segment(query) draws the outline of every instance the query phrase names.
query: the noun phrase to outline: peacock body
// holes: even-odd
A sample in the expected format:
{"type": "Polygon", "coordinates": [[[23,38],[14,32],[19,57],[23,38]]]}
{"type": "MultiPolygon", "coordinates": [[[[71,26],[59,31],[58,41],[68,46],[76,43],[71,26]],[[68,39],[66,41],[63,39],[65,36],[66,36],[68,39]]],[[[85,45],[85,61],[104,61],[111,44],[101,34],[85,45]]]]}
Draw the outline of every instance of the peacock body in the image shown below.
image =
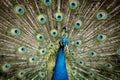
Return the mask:
{"type": "Polygon", "coordinates": [[[0,0],[0,80],[119,80],[120,78],[120,0],[0,0]]]}
{"type": "Polygon", "coordinates": [[[60,47],[59,47],[57,56],[55,65],[53,74],[52,79],[53,80],[68,80],[68,77],[66,67],[65,57],[64,52],[64,48],[66,45],[67,43],[68,45],[68,38],[67,40],[66,36],[63,36],[61,40],[61,42],[60,47]]]}

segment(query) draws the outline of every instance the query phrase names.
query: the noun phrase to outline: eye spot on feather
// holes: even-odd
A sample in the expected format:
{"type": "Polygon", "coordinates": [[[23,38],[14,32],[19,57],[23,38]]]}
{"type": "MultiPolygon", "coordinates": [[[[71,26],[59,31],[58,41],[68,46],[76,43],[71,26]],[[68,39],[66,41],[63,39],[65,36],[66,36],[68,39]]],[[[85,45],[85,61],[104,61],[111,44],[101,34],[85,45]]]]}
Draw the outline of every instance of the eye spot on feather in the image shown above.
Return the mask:
{"type": "Polygon", "coordinates": [[[75,40],[75,46],[77,47],[81,45],[82,43],[82,41],[81,40],[77,40],[76,42],[75,40]]]}
{"type": "Polygon", "coordinates": [[[61,17],[62,16],[58,15],[57,18],[61,19],[61,17]]]}
{"type": "Polygon", "coordinates": [[[70,9],[74,9],[73,10],[77,8],[78,4],[77,0],[70,0],[69,3],[69,4],[70,9]]]}
{"type": "Polygon", "coordinates": [[[75,4],[75,3],[71,3],[71,4],[74,8],[75,4]]]}
{"type": "Polygon", "coordinates": [[[83,23],[81,20],[77,20],[75,23],[75,28],[78,29],[81,27],[82,27],[83,23]]]}
{"type": "Polygon", "coordinates": [[[44,24],[46,21],[46,19],[44,15],[40,15],[37,17],[37,21],[41,24],[44,24]]]}
{"type": "Polygon", "coordinates": [[[92,57],[96,56],[96,52],[92,51],[90,51],[89,54],[90,57],[92,57]]]}
{"type": "Polygon", "coordinates": [[[77,71],[76,70],[72,70],[71,73],[74,77],[77,73],[77,71]]]}
{"type": "Polygon", "coordinates": [[[103,16],[100,12],[98,15],[98,18],[102,18],[103,16]]]}
{"type": "Polygon", "coordinates": [[[51,42],[48,46],[49,50],[50,49],[54,48],[54,44],[52,43],[51,42]]]}
{"type": "Polygon", "coordinates": [[[79,45],[79,42],[76,42],[77,45],[79,45]]]}
{"type": "Polygon", "coordinates": [[[5,68],[9,68],[9,67],[6,63],[5,68]]]}
{"type": "Polygon", "coordinates": [[[57,30],[56,29],[52,29],[51,32],[51,36],[56,37],[57,35],[57,30]]]}
{"type": "Polygon", "coordinates": [[[71,53],[72,56],[74,56],[74,53],[71,53]]]}
{"type": "Polygon", "coordinates": [[[27,50],[25,46],[22,46],[18,48],[18,53],[22,54],[26,52],[27,50]]]}
{"type": "Polygon", "coordinates": [[[25,48],[21,48],[21,51],[25,51],[25,48]]]}
{"type": "Polygon", "coordinates": [[[44,18],[40,18],[40,21],[43,22],[44,20],[44,18]]]}
{"type": "Polygon", "coordinates": [[[63,19],[63,14],[61,12],[57,12],[55,15],[56,22],[57,21],[62,21],[63,19]]]}
{"type": "Polygon", "coordinates": [[[118,51],[117,49],[117,54],[120,55],[120,48],[118,51]]]}
{"type": "Polygon", "coordinates": [[[14,8],[15,13],[19,15],[23,15],[25,12],[25,11],[22,5],[16,5],[14,8]]]}
{"type": "Polygon", "coordinates": [[[33,63],[34,62],[38,60],[34,57],[30,57],[29,59],[29,63],[33,63]]]}
{"type": "Polygon", "coordinates": [[[49,4],[50,0],[45,0],[47,4],[48,2],[49,4]]]}
{"type": "Polygon", "coordinates": [[[80,26],[80,24],[78,23],[75,24],[78,26],[80,26]]]}
{"type": "Polygon", "coordinates": [[[45,77],[45,72],[40,72],[39,75],[42,79],[43,78],[45,77]]]}
{"type": "Polygon", "coordinates": [[[19,74],[23,75],[25,73],[22,72],[19,74]]]}
{"type": "Polygon", "coordinates": [[[20,78],[24,77],[25,73],[25,71],[21,70],[23,71],[19,71],[18,76],[20,78]]]}
{"type": "Polygon", "coordinates": [[[91,77],[95,76],[94,75],[92,71],[91,71],[87,74],[91,77]]]}
{"type": "Polygon", "coordinates": [[[35,61],[35,58],[32,58],[32,61],[35,61]]]}
{"type": "Polygon", "coordinates": [[[107,38],[107,36],[102,34],[99,34],[97,37],[98,40],[101,41],[105,41],[107,38]]]}
{"type": "Polygon", "coordinates": [[[8,72],[10,68],[10,64],[6,63],[8,64],[4,64],[2,67],[2,70],[6,72],[7,70],[8,72]]]}
{"type": "Polygon", "coordinates": [[[17,36],[21,34],[21,32],[19,28],[13,28],[11,29],[11,33],[13,36],[17,36]]]}
{"type": "Polygon", "coordinates": [[[22,13],[20,12],[24,11],[20,8],[18,10],[18,12],[22,13]]]}
{"type": "Polygon", "coordinates": [[[36,38],[38,41],[43,41],[44,40],[44,36],[42,34],[38,34],[37,33],[36,38]]]}
{"type": "Polygon", "coordinates": [[[45,55],[47,52],[47,50],[45,49],[40,49],[39,51],[41,55],[45,55]]]}
{"type": "Polygon", "coordinates": [[[46,63],[42,63],[41,66],[43,68],[47,67],[46,66],[46,63]]]}
{"type": "Polygon", "coordinates": [[[9,70],[10,66],[10,64],[5,64],[4,67],[4,71],[5,71],[9,70]]]}
{"type": "Polygon", "coordinates": [[[79,60],[79,64],[82,65],[84,64],[84,61],[83,60],[79,60]]]}
{"type": "Polygon", "coordinates": [[[44,37],[40,36],[39,39],[42,39],[44,37]]]}
{"type": "Polygon", "coordinates": [[[70,52],[70,56],[74,58],[77,56],[77,53],[73,52],[70,52]]]}
{"type": "Polygon", "coordinates": [[[106,12],[102,10],[101,10],[99,11],[98,11],[96,16],[98,20],[105,20],[107,17],[107,12],[106,12]]]}
{"type": "Polygon", "coordinates": [[[43,0],[44,5],[46,6],[50,6],[51,4],[51,0],[43,0]]]}
{"type": "Polygon", "coordinates": [[[19,31],[17,30],[15,30],[15,33],[19,33],[19,31]]]}
{"type": "Polygon", "coordinates": [[[105,64],[106,68],[112,68],[112,65],[109,63],[107,63],[105,64]]]}
{"type": "Polygon", "coordinates": [[[82,61],[80,61],[80,64],[82,64],[82,61]]]}

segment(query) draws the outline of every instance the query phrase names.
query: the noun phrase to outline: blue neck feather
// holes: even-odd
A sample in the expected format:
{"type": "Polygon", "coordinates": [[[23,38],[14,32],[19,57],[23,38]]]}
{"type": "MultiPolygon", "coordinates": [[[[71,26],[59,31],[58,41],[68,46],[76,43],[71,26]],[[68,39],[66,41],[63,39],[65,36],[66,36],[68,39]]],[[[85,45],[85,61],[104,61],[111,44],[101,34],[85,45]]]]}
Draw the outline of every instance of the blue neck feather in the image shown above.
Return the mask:
{"type": "Polygon", "coordinates": [[[66,60],[65,55],[64,55],[64,44],[68,43],[68,39],[65,37],[64,39],[65,41],[63,42],[63,40],[62,41],[63,42],[63,45],[60,44],[60,46],[58,50],[58,53],[57,53],[56,63],[55,63],[54,72],[53,71],[52,80],[68,80],[68,74],[67,74],[67,69],[66,69],[66,61],[65,60],[66,60]],[[65,39],[66,38],[66,40],[65,39]],[[66,41],[67,41],[67,42],[66,41]]]}

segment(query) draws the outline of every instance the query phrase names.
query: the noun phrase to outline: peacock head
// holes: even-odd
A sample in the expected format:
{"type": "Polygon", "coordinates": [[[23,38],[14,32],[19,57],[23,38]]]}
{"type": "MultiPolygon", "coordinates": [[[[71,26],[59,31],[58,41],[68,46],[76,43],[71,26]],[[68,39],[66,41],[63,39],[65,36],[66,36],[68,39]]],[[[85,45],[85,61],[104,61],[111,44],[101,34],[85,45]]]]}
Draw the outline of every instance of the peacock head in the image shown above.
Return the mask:
{"type": "Polygon", "coordinates": [[[67,35],[63,35],[60,41],[60,46],[62,47],[66,47],[68,45],[69,41],[67,37],[65,36],[67,35]]]}

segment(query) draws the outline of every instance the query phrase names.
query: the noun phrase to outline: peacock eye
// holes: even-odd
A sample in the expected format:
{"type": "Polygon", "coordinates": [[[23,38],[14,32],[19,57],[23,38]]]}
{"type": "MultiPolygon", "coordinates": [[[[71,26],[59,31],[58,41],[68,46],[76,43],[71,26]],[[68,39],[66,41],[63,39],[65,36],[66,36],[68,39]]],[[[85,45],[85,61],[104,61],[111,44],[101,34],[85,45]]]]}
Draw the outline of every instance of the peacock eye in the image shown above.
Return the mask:
{"type": "Polygon", "coordinates": [[[49,49],[54,48],[54,44],[52,43],[51,42],[48,46],[49,49]]]}
{"type": "Polygon", "coordinates": [[[36,61],[37,59],[34,57],[30,57],[29,60],[30,63],[32,63],[36,61]]]}
{"type": "Polygon", "coordinates": [[[19,36],[21,32],[20,29],[16,28],[12,28],[11,30],[11,34],[17,36],[18,34],[19,36]]]}
{"type": "Polygon", "coordinates": [[[41,66],[43,68],[47,67],[46,66],[46,63],[42,63],[41,66]]]}
{"type": "Polygon", "coordinates": [[[74,53],[72,51],[71,56],[74,56],[74,53]]]}
{"type": "Polygon", "coordinates": [[[5,68],[8,69],[9,67],[8,63],[7,65],[6,63],[5,68]]]}
{"type": "Polygon", "coordinates": [[[71,9],[76,9],[78,5],[78,4],[77,0],[70,0],[69,5],[71,9]]]}
{"type": "Polygon", "coordinates": [[[63,14],[59,12],[55,14],[55,17],[56,21],[62,21],[63,19],[63,14]]]}
{"type": "Polygon", "coordinates": [[[90,57],[94,57],[96,54],[94,51],[90,51],[89,54],[90,57]]]}
{"type": "Polygon", "coordinates": [[[37,34],[36,37],[38,41],[43,41],[44,40],[44,36],[41,34],[37,34]]]}
{"type": "Polygon", "coordinates": [[[10,64],[4,64],[2,68],[3,71],[8,71],[10,68],[10,64]]]}
{"type": "Polygon", "coordinates": [[[112,68],[112,65],[109,63],[107,63],[105,64],[106,68],[112,68]]]}
{"type": "Polygon", "coordinates": [[[15,13],[19,15],[23,15],[25,11],[23,7],[20,5],[16,5],[14,8],[15,13]]]}
{"type": "Polygon", "coordinates": [[[97,38],[99,41],[103,41],[106,40],[107,36],[102,34],[99,34],[97,37],[97,38]]]}
{"type": "Polygon", "coordinates": [[[25,71],[21,71],[18,73],[18,77],[21,78],[25,75],[25,71]]]}
{"type": "Polygon", "coordinates": [[[44,1],[44,5],[49,6],[51,5],[51,0],[44,0],[43,3],[44,1]]]}
{"type": "Polygon", "coordinates": [[[37,17],[37,21],[41,24],[44,24],[46,21],[46,19],[44,15],[40,15],[37,17]]]}
{"type": "Polygon", "coordinates": [[[92,71],[91,71],[87,74],[91,77],[95,76],[94,75],[92,71]]]}
{"type": "Polygon", "coordinates": [[[51,36],[56,37],[57,35],[57,30],[53,29],[52,31],[51,29],[51,36]]]}
{"type": "Polygon", "coordinates": [[[120,56],[120,48],[118,51],[117,49],[117,54],[119,54],[120,56]]]}
{"type": "Polygon", "coordinates": [[[79,60],[79,64],[82,65],[84,64],[83,60],[79,60]]]}
{"type": "Polygon", "coordinates": [[[77,71],[76,70],[72,70],[71,72],[74,77],[77,73],[77,71]]]}
{"type": "Polygon", "coordinates": [[[40,54],[45,55],[47,51],[46,49],[40,49],[40,54]]]}
{"type": "Polygon", "coordinates": [[[107,13],[104,11],[99,11],[96,16],[97,16],[98,21],[99,20],[103,20],[107,18],[107,13]]]}
{"type": "Polygon", "coordinates": [[[71,52],[70,55],[74,58],[78,55],[74,52],[71,52]]]}
{"type": "Polygon", "coordinates": [[[18,48],[18,52],[21,53],[25,53],[27,50],[25,46],[22,46],[18,48]]]}
{"type": "Polygon", "coordinates": [[[82,41],[81,40],[77,40],[76,42],[75,40],[75,46],[77,47],[81,45],[82,43],[82,41]]]}
{"type": "Polygon", "coordinates": [[[82,61],[80,61],[80,64],[82,64],[82,61]]]}
{"type": "Polygon", "coordinates": [[[45,72],[40,72],[39,74],[41,78],[44,78],[45,76],[45,72]]]}
{"type": "Polygon", "coordinates": [[[77,29],[81,27],[82,26],[82,22],[83,21],[79,20],[75,22],[75,28],[77,29]]]}

